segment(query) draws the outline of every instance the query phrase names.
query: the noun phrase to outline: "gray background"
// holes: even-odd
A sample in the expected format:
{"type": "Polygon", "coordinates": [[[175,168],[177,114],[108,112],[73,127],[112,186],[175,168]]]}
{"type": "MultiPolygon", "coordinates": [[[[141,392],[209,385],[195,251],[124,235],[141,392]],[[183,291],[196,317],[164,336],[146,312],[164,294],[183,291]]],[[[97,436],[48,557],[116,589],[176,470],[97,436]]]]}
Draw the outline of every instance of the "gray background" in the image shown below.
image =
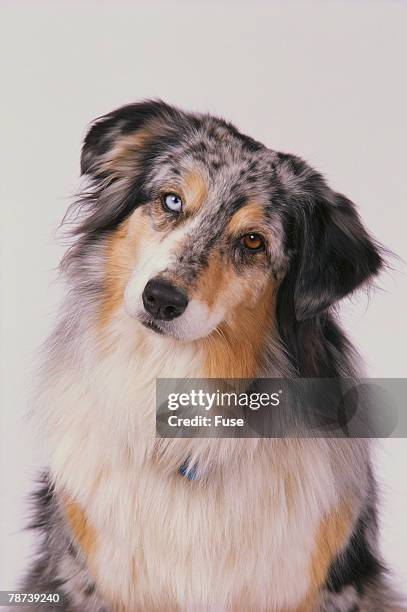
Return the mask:
{"type": "MultiPolygon", "coordinates": [[[[31,428],[24,418],[29,403],[37,348],[50,329],[61,292],[54,272],[64,248],[55,241],[55,229],[78,186],[79,147],[89,120],[119,105],[142,98],[155,96],[189,109],[215,112],[235,122],[239,128],[271,147],[300,154],[322,171],[335,189],[341,190],[358,204],[366,224],[381,242],[405,259],[406,253],[405,113],[406,8],[401,2],[225,2],[57,2],[1,2],[1,172],[1,352],[2,368],[0,544],[0,589],[13,588],[32,550],[31,535],[21,531],[28,511],[24,499],[41,462],[40,450],[33,441],[31,428]]],[[[366,360],[368,376],[405,377],[405,268],[401,261],[393,261],[393,270],[382,276],[370,297],[359,295],[343,305],[344,322],[366,360]]],[[[407,583],[407,503],[406,470],[407,448],[405,440],[390,440],[379,444],[377,464],[382,486],[382,549],[403,586],[407,583]]]]}

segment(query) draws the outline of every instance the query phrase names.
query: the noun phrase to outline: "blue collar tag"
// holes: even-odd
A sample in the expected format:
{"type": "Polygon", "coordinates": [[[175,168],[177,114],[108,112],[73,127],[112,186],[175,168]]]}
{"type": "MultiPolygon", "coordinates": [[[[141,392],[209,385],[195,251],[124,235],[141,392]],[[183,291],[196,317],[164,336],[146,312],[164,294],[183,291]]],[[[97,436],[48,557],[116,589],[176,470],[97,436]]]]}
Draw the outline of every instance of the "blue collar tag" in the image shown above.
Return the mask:
{"type": "Polygon", "coordinates": [[[194,480],[196,479],[197,471],[197,465],[190,466],[188,461],[186,461],[179,467],[178,471],[181,475],[185,477],[190,481],[194,480]]]}

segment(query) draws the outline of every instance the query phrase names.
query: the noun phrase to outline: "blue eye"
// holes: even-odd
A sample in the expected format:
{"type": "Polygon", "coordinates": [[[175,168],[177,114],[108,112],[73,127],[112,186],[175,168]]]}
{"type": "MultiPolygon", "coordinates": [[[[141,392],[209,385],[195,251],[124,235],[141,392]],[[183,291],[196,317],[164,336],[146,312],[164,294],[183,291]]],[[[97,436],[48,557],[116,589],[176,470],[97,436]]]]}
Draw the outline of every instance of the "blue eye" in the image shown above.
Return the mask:
{"type": "Polygon", "coordinates": [[[181,212],[182,208],[182,202],[181,198],[177,195],[173,193],[167,193],[169,194],[165,194],[163,198],[163,202],[165,207],[166,208],[172,212],[176,212],[177,213],[181,212]]]}

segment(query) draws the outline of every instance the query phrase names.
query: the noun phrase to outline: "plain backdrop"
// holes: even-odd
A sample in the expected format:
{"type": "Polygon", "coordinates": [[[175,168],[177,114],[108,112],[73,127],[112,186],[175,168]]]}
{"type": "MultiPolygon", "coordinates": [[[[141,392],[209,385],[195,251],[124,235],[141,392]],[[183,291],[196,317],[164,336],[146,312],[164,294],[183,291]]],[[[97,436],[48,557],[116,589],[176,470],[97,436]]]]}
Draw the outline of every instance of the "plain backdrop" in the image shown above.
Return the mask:
{"type": "MultiPolygon", "coordinates": [[[[23,528],[27,520],[27,496],[41,464],[41,451],[36,444],[25,416],[29,407],[38,348],[52,326],[61,291],[55,273],[63,248],[56,240],[55,231],[78,185],[80,145],[90,120],[124,103],[155,96],[188,109],[214,112],[234,122],[243,131],[273,148],[300,154],[326,175],[332,186],[355,201],[367,226],[382,243],[406,260],[406,100],[405,77],[407,7],[400,2],[214,2],[61,2],[15,2],[0,4],[1,86],[1,239],[1,385],[0,590],[15,587],[32,553],[32,536],[23,528]]],[[[381,276],[376,292],[355,296],[342,307],[344,324],[364,357],[369,376],[404,377],[406,373],[406,269],[402,260],[392,260],[393,269],[381,276]]],[[[378,442],[377,469],[381,492],[381,542],[384,556],[403,589],[407,592],[407,442],[403,439],[378,442]]]]}

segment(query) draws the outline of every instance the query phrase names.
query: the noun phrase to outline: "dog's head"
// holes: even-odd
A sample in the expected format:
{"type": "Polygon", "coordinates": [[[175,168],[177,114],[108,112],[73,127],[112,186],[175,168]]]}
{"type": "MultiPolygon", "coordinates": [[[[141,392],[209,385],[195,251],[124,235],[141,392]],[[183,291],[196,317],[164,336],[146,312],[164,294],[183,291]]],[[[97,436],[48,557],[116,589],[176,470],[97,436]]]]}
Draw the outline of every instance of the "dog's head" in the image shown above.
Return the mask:
{"type": "Polygon", "coordinates": [[[105,271],[101,284],[103,317],[123,303],[128,315],[154,332],[188,341],[207,337],[215,330],[238,330],[250,326],[259,334],[265,333],[275,316],[276,308],[289,310],[297,320],[314,317],[376,274],[381,264],[380,255],[361,223],[352,203],[329,188],[321,176],[297,157],[276,152],[237,131],[232,125],[211,116],[184,113],[161,102],[152,101],[126,106],[98,119],[87,134],[82,152],[81,171],[91,180],[91,190],[81,202],[86,213],[78,228],[80,236],[76,249],[68,256],[76,260],[97,250],[103,259],[105,271]]]}

